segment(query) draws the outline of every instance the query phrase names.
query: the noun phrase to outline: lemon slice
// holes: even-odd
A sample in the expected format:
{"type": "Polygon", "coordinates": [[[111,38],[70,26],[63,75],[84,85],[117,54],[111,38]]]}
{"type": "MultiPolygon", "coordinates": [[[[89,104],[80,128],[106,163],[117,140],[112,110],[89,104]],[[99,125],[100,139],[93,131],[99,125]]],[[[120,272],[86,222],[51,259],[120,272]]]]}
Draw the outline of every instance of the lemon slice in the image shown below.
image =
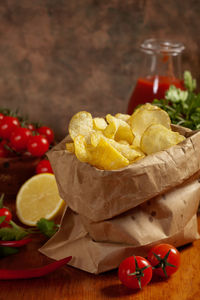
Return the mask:
{"type": "Polygon", "coordinates": [[[34,176],[30,178],[23,184],[18,192],[16,200],[16,212],[19,219],[22,223],[31,226],[35,226],[38,220],[45,218],[49,220],[57,216],[61,211],[64,207],[64,200],[61,199],[59,195],[57,185],[54,174],[47,173],[43,173],[34,176]]]}

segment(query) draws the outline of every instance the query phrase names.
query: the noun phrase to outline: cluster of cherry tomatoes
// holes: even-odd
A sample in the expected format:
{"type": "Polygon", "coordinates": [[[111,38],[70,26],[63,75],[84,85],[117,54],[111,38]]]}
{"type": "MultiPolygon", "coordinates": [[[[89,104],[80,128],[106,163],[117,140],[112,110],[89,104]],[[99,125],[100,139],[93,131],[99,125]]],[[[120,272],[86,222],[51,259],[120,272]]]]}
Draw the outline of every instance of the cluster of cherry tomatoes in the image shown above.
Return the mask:
{"type": "MultiPolygon", "coordinates": [[[[11,157],[19,155],[31,156],[36,157],[43,157],[53,143],[54,141],[54,134],[53,130],[49,127],[45,126],[37,126],[32,124],[28,122],[24,122],[20,116],[13,116],[9,110],[5,109],[0,112],[0,158],[4,158],[11,157]]],[[[36,168],[36,173],[41,173],[48,172],[53,173],[50,163],[47,159],[42,159],[39,163],[36,168]]]]}
{"type": "Polygon", "coordinates": [[[50,145],[54,140],[54,134],[52,129],[46,126],[41,126],[37,128],[31,124],[22,125],[18,117],[15,117],[11,115],[6,115],[0,112],[0,137],[1,141],[0,146],[0,157],[6,157],[10,156],[12,152],[17,153],[23,154],[28,152],[31,155],[35,157],[40,157],[44,155],[48,150],[50,145]]]}
{"type": "Polygon", "coordinates": [[[129,257],[122,261],[119,267],[118,272],[118,276],[123,285],[127,286],[128,288],[135,289],[140,289],[146,285],[151,281],[153,274],[166,278],[171,275],[177,271],[180,265],[180,253],[176,248],[171,245],[167,244],[160,244],[155,246],[150,250],[148,254],[147,259],[143,257],[139,256],[133,256],[129,257]]]}

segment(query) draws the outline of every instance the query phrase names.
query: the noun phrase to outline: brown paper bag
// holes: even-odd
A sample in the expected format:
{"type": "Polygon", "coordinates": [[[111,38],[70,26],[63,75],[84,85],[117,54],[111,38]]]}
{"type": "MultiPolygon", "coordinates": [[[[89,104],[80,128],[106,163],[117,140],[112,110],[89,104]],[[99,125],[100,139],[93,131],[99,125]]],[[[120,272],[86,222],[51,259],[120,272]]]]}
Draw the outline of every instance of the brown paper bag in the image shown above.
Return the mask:
{"type": "Polygon", "coordinates": [[[59,259],[72,254],[71,266],[96,274],[116,268],[125,257],[135,254],[146,255],[150,247],[161,242],[166,242],[178,246],[191,242],[199,237],[197,229],[197,218],[196,214],[200,198],[200,184],[198,180],[200,167],[200,132],[193,132],[177,126],[173,127],[187,137],[185,141],[171,148],[149,156],[123,169],[112,171],[104,171],[79,161],[76,157],[65,150],[66,138],[48,153],[56,178],[61,197],[67,202],[68,206],[63,216],[60,229],[39,251],[54,259],[59,259]]]}

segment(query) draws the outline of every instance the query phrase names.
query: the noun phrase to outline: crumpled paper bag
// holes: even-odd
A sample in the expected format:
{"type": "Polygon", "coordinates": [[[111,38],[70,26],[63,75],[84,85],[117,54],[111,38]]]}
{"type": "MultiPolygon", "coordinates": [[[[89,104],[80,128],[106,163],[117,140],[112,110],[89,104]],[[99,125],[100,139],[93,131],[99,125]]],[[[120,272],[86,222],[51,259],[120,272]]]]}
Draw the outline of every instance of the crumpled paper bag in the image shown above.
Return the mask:
{"type": "Polygon", "coordinates": [[[179,144],[168,149],[149,156],[123,169],[111,171],[103,171],[80,161],[72,154],[65,150],[66,139],[52,149],[48,154],[57,182],[60,195],[66,202],[68,206],[63,215],[60,229],[39,251],[53,259],[60,259],[69,255],[74,256],[69,264],[85,271],[96,274],[116,268],[124,258],[133,254],[146,256],[147,252],[153,245],[163,242],[170,243],[177,247],[191,242],[199,238],[196,215],[200,198],[200,184],[198,180],[200,173],[200,132],[194,132],[181,127],[173,126],[173,129],[186,136],[186,140],[179,144]]]}

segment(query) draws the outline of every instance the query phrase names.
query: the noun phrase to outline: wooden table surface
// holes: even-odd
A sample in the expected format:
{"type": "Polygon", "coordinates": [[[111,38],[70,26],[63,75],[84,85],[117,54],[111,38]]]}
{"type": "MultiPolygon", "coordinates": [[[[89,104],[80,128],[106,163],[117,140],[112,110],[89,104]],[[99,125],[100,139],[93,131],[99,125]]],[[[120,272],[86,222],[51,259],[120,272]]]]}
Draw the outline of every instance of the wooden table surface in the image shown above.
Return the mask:
{"type": "MultiPolygon", "coordinates": [[[[103,274],[97,275],[90,274],[72,267],[66,266],[44,277],[35,279],[13,280],[0,281],[0,300],[33,300],[84,299],[109,299],[160,300],[200,300],[200,239],[180,249],[181,255],[181,265],[179,271],[166,280],[162,280],[154,278],[149,285],[143,288],[143,290],[135,292],[121,285],[117,276],[117,270],[113,270],[103,274]]],[[[22,249],[16,254],[6,258],[0,259],[0,269],[4,268],[11,269],[29,268],[44,265],[53,261],[38,252],[38,248],[45,242],[45,237],[37,235],[33,239],[33,241],[22,249]]],[[[11,202],[7,205],[14,211],[14,206],[11,202]]],[[[200,232],[200,215],[199,218],[199,230],[200,232]]]]}

